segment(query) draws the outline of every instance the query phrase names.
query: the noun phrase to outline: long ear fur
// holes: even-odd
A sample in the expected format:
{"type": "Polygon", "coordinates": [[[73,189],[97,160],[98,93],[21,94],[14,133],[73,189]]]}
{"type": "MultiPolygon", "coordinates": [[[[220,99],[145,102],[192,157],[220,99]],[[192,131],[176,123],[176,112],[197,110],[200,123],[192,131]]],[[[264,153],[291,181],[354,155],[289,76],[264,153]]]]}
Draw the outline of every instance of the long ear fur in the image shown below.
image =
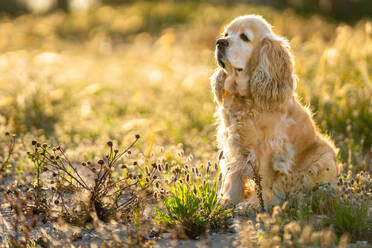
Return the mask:
{"type": "Polygon", "coordinates": [[[211,81],[211,86],[214,97],[216,102],[221,105],[223,101],[224,83],[225,85],[226,76],[227,76],[223,69],[219,68],[218,68],[211,77],[210,79],[211,81]]]}
{"type": "Polygon", "coordinates": [[[249,85],[251,94],[256,106],[260,107],[267,110],[279,106],[293,95],[293,90],[295,86],[296,80],[293,70],[294,64],[288,42],[280,39],[276,40],[273,40],[269,38],[264,38],[261,42],[260,47],[256,55],[255,62],[256,66],[253,65],[253,71],[251,75],[249,85]]]}

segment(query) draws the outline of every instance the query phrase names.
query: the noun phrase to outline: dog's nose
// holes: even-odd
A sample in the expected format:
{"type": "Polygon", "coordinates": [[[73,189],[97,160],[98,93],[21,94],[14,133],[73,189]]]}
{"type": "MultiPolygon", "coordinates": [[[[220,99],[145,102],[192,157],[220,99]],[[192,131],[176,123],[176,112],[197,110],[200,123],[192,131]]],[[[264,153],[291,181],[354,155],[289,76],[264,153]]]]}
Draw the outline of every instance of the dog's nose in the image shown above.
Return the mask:
{"type": "Polygon", "coordinates": [[[219,39],[216,41],[216,45],[219,47],[227,47],[229,43],[227,39],[219,39]]]}

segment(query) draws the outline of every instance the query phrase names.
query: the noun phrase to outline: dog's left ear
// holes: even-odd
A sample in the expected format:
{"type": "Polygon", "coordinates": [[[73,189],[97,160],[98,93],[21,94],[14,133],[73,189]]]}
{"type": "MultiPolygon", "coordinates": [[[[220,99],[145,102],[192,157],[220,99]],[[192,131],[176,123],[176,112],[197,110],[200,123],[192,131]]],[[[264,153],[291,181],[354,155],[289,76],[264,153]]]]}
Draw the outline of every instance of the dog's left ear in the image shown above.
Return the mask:
{"type": "Polygon", "coordinates": [[[293,95],[293,90],[295,86],[296,80],[293,70],[294,64],[289,45],[287,41],[283,39],[275,37],[270,38],[264,38],[261,42],[260,46],[256,55],[254,68],[251,75],[249,85],[251,94],[256,104],[261,105],[262,108],[266,109],[270,109],[273,107],[278,106],[293,95]]]}

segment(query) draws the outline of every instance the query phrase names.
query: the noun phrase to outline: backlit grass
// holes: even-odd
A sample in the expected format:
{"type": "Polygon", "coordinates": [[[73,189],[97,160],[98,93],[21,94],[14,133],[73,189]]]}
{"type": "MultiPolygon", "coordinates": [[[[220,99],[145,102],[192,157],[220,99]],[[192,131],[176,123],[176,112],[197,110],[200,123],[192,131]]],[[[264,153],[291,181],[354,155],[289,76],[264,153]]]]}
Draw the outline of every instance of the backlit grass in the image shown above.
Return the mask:
{"type": "MultiPolygon", "coordinates": [[[[145,192],[149,200],[136,205],[125,225],[134,225],[145,234],[132,234],[131,244],[144,244],[147,230],[139,228],[153,221],[153,216],[142,214],[147,205],[164,210],[180,194],[171,192],[172,187],[185,187],[187,168],[196,167],[206,174],[208,160],[213,164],[218,161],[214,112],[216,108],[209,85],[209,78],[216,67],[213,54],[216,39],[226,24],[239,14],[262,14],[274,27],[275,32],[289,39],[296,61],[296,72],[299,78],[296,91],[301,102],[309,106],[320,129],[334,140],[339,151],[339,161],[347,172],[372,171],[372,23],[366,20],[358,22],[354,26],[329,22],[317,16],[304,18],[290,10],[280,11],[253,5],[230,5],[189,2],[135,2],[114,7],[101,6],[87,12],[53,13],[42,16],[27,15],[12,19],[4,16],[0,18],[0,133],[16,133],[16,141],[9,135],[0,135],[0,188],[5,191],[14,186],[24,185],[37,190],[35,167],[27,152],[35,153],[32,140],[48,144],[46,149],[61,145],[74,168],[80,168],[83,161],[100,161],[106,153],[102,146],[112,139],[114,147],[125,148],[137,133],[142,137],[133,147],[133,154],[121,161],[126,167],[117,167],[112,173],[115,178],[138,182],[145,180],[146,173],[133,166],[134,161],[144,168],[156,169],[158,177],[151,182],[151,190],[145,192]],[[143,179],[129,177],[128,171],[144,175],[143,179]],[[164,167],[168,164],[169,171],[157,169],[158,164],[164,167]],[[10,178],[12,186],[4,183],[10,178]]],[[[283,229],[291,220],[300,222],[293,226],[307,232],[306,222],[313,222],[305,208],[296,207],[288,213],[279,226],[281,240],[273,241],[276,232],[260,233],[271,230],[255,227],[254,240],[246,240],[246,244],[261,244],[266,239],[281,244],[317,244],[338,242],[343,233],[348,232],[358,238],[360,233],[369,231],[370,215],[361,213],[369,218],[365,224],[362,219],[363,229],[347,229],[353,226],[360,227],[354,220],[346,205],[338,208],[335,203],[335,214],[322,211],[310,215],[321,214],[330,215],[323,227],[333,226],[332,234],[326,231],[326,242],[319,239],[288,242],[283,235],[292,231],[283,229]],[[350,213],[347,220],[340,219],[342,211],[350,213]],[[257,233],[264,238],[256,241],[257,233]]],[[[193,188],[189,184],[185,194],[191,194],[191,200],[205,199],[201,196],[194,199],[193,188]]],[[[324,201],[319,201],[311,210],[322,208],[324,201]]],[[[208,178],[208,185],[214,186],[216,179],[208,178]]],[[[116,208],[114,202],[104,203],[112,209],[116,208]]],[[[279,220],[278,216],[269,215],[268,220],[279,220]]],[[[203,231],[212,222],[208,220],[202,226],[203,231]]],[[[290,237],[299,237],[299,230],[290,237]]],[[[197,181],[196,188],[205,184],[197,181]]],[[[46,198],[47,203],[56,201],[46,198]]],[[[65,172],[56,177],[67,176],[65,172]]],[[[182,223],[176,215],[177,224],[182,223]]]]}

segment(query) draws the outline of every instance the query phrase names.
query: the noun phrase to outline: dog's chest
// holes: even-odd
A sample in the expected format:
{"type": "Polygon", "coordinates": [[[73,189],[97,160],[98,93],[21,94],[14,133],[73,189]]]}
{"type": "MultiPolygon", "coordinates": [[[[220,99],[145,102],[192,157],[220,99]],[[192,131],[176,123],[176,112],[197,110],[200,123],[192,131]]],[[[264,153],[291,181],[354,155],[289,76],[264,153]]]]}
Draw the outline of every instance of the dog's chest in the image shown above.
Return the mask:
{"type": "Polygon", "coordinates": [[[250,100],[245,98],[233,95],[225,95],[223,104],[222,113],[224,121],[226,127],[231,127],[235,126],[240,125],[245,122],[249,119],[253,119],[253,115],[252,104],[250,100]]]}
{"type": "Polygon", "coordinates": [[[265,112],[256,110],[249,99],[241,97],[230,97],[225,99],[222,111],[221,110],[226,130],[228,130],[229,136],[234,136],[234,139],[237,139],[239,144],[246,145],[260,144],[260,146],[270,147],[272,148],[281,146],[289,140],[286,134],[289,126],[293,124],[289,122],[286,112],[281,111],[265,112]]]}

